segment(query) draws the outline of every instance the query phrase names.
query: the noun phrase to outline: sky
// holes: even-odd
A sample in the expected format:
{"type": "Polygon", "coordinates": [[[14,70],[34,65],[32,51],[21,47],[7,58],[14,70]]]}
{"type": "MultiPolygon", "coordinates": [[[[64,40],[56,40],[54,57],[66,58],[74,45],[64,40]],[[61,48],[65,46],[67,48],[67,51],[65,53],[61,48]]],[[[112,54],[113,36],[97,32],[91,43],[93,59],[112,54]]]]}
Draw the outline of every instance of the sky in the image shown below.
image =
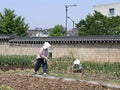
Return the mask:
{"type": "MultiPolygon", "coordinates": [[[[1,0],[0,5],[0,12],[3,13],[4,9],[5,8],[10,9],[15,11],[14,13],[18,16],[23,16],[21,17],[25,18],[25,23],[28,24],[29,24],[30,28],[28,29],[35,29],[37,27],[45,29],[53,28],[56,25],[61,25],[65,27],[66,17],[65,5],[72,5],[76,4],[78,6],[74,7],[68,7],[68,17],[70,17],[76,23],[78,23],[81,19],[85,19],[85,17],[89,14],[93,13],[93,7],[94,5],[105,4],[117,3],[120,2],[120,0],[1,0]]],[[[68,29],[71,29],[73,27],[73,23],[69,18],[68,20],[68,26],[67,24],[68,29]]]]}

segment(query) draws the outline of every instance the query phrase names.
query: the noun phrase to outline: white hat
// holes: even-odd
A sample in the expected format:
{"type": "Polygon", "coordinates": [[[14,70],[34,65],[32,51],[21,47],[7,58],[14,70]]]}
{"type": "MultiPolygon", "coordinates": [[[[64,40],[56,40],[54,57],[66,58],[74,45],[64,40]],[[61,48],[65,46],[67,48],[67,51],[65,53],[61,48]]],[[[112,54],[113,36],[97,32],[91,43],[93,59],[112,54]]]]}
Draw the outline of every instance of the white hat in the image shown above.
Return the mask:
{"type": "Polygon", "coordinates": [[[46,41],[43,45],[43,48],[46,49],[50,47],[51,45],[47,42],[46,41]]]}
{"type": "Polygon", "coordinates": [[[74,64],[80,64],[80,60],[76,59],[74,62],[74,64]]]}

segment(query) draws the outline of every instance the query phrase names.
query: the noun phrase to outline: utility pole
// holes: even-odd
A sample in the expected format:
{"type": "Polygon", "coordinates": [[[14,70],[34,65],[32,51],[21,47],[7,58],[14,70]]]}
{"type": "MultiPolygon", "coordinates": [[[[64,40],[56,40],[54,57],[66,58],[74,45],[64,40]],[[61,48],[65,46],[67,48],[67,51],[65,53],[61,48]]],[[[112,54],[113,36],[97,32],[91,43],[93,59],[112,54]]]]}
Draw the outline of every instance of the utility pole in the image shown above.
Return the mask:
{"type": "Polygon", "coordinates": [[[67,24],[68,12],[68,7],[76,7],[78,5],[75,4],[73,5],[65,5],[66,15],[65,28],[66,32],[67,30],[67,24]]]}

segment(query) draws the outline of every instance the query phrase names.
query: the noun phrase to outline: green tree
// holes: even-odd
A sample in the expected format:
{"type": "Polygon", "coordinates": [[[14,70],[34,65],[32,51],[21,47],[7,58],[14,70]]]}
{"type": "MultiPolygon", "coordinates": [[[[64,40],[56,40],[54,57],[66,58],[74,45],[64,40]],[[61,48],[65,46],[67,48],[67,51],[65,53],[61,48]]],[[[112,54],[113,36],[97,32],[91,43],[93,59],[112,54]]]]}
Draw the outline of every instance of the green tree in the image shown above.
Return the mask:
{"type": "Polygon", "coordinates": [[[27,31],[29,27],[27,23],[26,25],[24,21],[25,19],[20,16],[16,16],[18,15],[14,14],[14,10],[8,9],[5,8],[3,13],[0,13],[0,34],[16,34],[18,36],[26,36],[27,35],[27,31]]]}
{"type": "Polygon", "coordinates": [[[66,34],[66,32],[62,25],[57,25],[55,26],[51,29],[51,30],[49,34],[51,36],[65,36],[66,34]]]}
{"type": "Polygon", "coordinates": [[[109,17],[109,21],[108,19],[109,23],[109,27],[108,34],[116,35],[120,35],[120,16],[115,16],[117,17],[109,17]]]}
{"type": "Polygon", "coordinates": [[[108,17],[101,14],[100,12],[94,11],[93,15],[89,15],[91,14],[87,15],[87,16],[84,21],[83,18],[77,25],[76,23],[76,27],[78,28],[78,33],[79,37],[81,35],[119,35],[120,33],[120,16],[112,17],[108,17]]]}

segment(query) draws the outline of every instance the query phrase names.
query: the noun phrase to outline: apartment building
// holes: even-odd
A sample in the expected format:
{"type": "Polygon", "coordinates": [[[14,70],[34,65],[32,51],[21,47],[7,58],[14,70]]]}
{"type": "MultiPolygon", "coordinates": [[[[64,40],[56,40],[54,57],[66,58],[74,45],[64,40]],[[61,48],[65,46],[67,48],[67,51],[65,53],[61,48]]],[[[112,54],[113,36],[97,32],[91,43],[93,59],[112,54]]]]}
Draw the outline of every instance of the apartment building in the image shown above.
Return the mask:
{"type": "Polygon", "coordinates": [[[93,10],[95,10],[102,13],[103,15],[110,16],[116,16],[120,15],[120,2],[118,3],[105,4],[97,5],[93,6],[93,10]]]}

